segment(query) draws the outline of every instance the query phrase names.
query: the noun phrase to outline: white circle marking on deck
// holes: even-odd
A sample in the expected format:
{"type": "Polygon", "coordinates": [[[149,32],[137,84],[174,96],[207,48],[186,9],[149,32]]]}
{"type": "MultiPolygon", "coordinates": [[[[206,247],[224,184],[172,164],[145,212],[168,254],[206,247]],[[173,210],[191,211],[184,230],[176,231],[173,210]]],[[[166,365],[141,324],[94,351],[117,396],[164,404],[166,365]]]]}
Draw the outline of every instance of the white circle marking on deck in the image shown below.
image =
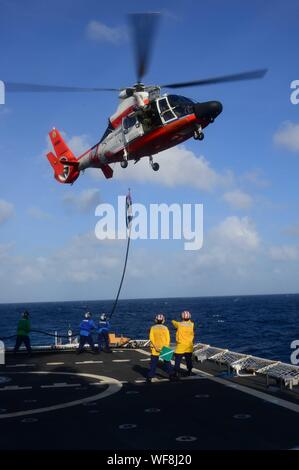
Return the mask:
{"type": "Polygon", "coordinates": [[[251,415],[249,414],[236,414],[233,416],[235,419],[239,419],[242,420],[251,418],[251,415]]]}
{"type": "Polygon", "coordinates": [[[11,381],[11,379],[5,376],[0,376],[0,384],[3,384],[11,381]]]}
{"type": "Polygon", "coordinates": [[[197,437],[193,436],[180,436],[176,438],[176,441],[183,442],[189,442],[196,441],[197,439],[197,437]]]}
{"type": "MultiPolygon", "coordinates": [[[[41,408],[8,413],[0,414],[0,419],[11,418],[49,412],[67,408],[79,405],[96,401],[109,396],[113,394],[118,392],[122,388],[122,384],[116,379],[104,376],[86,373],[66,372],[30,371],[25,374],[57,375],[64,375],[81,377],[85,377],[95,379],[102,381],[102,385],[108,385],[107,389],[100,393],[87,397],[69,402],[59,404],[41,408]]],[[[24,372],[12,372],[9,374],[24,374],[24,372]]],[[[22,422],[26,422],[23,419],[22,422]]]]}
{"type": "Polygon", "coordinates": [[[146,411],[144,412],[151,413],[157,413],[161,411],[159,408],[149,408],[144,410],[146,411]]]}
{"type": "Polygon", "coordinates": [[[124,430],[136,428],[137,426],[136,424],[132,424],[128,423],[129,424],[123,424],[119,425],[119,429],[124,429],[124,430]]]}

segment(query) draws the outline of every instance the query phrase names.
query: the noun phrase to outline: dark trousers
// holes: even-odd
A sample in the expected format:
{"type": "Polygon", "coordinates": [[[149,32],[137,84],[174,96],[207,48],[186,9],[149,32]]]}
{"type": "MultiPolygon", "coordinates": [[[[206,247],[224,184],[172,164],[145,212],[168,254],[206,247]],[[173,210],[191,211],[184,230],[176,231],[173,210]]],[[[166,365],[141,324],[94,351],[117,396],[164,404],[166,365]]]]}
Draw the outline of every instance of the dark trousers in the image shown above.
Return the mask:
{"type": "Polygon", "coordinates": [[[109,334],[110,333],[103,331],[105,332],[101,332],[98,336],[98,348],[99,352],[103,349],[103,345],[104,345],[106,350],[109,351],[110,351],[109,334]]]}
{"type": "Polygon", "coordinates": [[[181,360],[182,362],[183,357],[185,357],[187,369],[189,373],[190,371],[191,373],[193,365],[192,360],[192,353],[183,353],[181,354],[175,353],[175,364],[174,368],[176,373],[179,372],[180,368],[181,360]]]}
{"type": "MultiPolygon", "coordinates": [[[[149,378],[153,378],[154,377],[156,372],[156,368],[158,364],[159,358],[159,356],[157,356],[151,355],[150,366],[149,373],[148,371],[148,376],[149,378]]],[[[169,361],[163,361],[163,367],[166,372],[167,372],[170,376],[172,371],[171,366],[171,362],[169,361]]]]}
{"type": "Polygon", "coordinates": [[[83,352],[84,346],[87,342],[89,344],[92,351],[94,351],[95,350],[94,343],[93,339],[91,335],[87,336],[82,336],[81,334],[80,339],[79,346],[77,352],[79,354],[83,352]]]}
{"type": "Polygon", "coordinates": [[[30,339],[29,336],[18,335],[16,338],[16,344],[15,342],[14,352],[16,353],[19,349],[22,344],[23,342],[29,354],[31,354],[32,350],[31,349],[30,339]]]}

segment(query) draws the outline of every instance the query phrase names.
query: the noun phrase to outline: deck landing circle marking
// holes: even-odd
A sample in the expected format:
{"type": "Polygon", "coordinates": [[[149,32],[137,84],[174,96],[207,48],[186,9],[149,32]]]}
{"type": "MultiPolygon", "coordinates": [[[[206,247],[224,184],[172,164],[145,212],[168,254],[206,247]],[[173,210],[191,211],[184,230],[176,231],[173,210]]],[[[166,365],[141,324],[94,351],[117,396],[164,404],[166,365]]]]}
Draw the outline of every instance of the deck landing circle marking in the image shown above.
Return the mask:
{"type": "Polygon", "coordinates": [[[20,421],[23,423],[31,423],[36,422],[39,420],[36,418],[25,418],[20,421]]]}
{"type": "Polygon", "coordinates": [[[119,425],[119,429],[125,430],[130,429],[136,428],[137,426],[136,424],[128,423],[127,424],[123,424],[119,425]]]}
{"type": "Polygon", "coordinates": [[[233,417],[236,419],[244,420],[245,419],[250,419],[251,417],[251,415],[249,414],[235,414],[233,417]]]}
{"type": "Polygon", "coordinates": [[[193,436],[180,436],[176,438],[176,441],[183,442],[192,442],[197,440],[197,437],[193,436]]]}
{"type": "Polygon", "coordinates": [[[11,379],[5,376],[0,376],[0,384],[3,384],[11,381],[11,379]]]}
{"type": "MultiPolygon", "coordinates": [[[[58,410],[96,401],[109,396],[121,390],[122,384],[116,379],[105,376],[86,373],[66,372],[31,371],[27,371],[26,374],[54,375],[62,375],[82,377],[90,378],[98,380],[104,385],[108,385],[108,388],[102,392],[95,395],[72,401],[46,407],[2,414],[0,414],[0,419],[9,418],[13,418],[22,416],[26,416],[58,410]]],[[[24,374],[24,372],[11,372],[10,374],[24,374]]]]}

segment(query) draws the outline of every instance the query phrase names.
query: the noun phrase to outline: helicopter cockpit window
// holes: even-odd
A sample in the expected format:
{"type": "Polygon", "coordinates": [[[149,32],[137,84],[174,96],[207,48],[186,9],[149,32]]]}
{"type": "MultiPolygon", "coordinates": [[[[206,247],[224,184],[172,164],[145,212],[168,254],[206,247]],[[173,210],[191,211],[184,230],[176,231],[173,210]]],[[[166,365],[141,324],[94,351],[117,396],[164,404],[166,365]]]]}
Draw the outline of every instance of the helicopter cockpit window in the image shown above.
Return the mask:
{"type": "Polygon", "coordinates": [[[135,125],[136,125],[137,121],[136,116],[127,116],[123,121],[123,126],[124,130],[127,130],[131,128],[135,125]]]}
{"type": "Polygon", "coordinates": [[[177,117],[181,117],[192,113],[193,112],[194,102],[190,99],[183,96],[177,95],[168,95],[168,100],[171,106],[177,117]]]}
{"type": "Polygon", "coordinates": [[[164,123],[175,119],[177,117],[172,110],[167,99],[167,97],[165,97],[158,100],[158,106],[160,113],[161,118],[164,123]]]}

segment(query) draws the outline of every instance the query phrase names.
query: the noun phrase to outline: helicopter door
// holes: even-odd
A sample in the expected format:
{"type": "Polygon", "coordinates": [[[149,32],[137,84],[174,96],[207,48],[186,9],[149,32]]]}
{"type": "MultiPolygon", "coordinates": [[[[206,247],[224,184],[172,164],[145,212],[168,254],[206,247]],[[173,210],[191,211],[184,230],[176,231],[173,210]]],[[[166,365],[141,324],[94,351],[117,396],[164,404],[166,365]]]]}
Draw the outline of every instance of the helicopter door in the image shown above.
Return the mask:
{"type": "Polygon", "coordinates": [[[122,122],[123,127],[124,139],[126,144],[130,143],[133,140],[143,135],[144,134],[142,126],[135,116],[128,116],[123,119],[123,124],[122,122]]]}
{"type": "Polygon", "coordinates": [[[177,117],[170,106],[167,97],[163,97],[158,100],[157,101],[158,108],[163,125],[164,124],[169,122],[175,119],[177,119],[177,117]]]}

